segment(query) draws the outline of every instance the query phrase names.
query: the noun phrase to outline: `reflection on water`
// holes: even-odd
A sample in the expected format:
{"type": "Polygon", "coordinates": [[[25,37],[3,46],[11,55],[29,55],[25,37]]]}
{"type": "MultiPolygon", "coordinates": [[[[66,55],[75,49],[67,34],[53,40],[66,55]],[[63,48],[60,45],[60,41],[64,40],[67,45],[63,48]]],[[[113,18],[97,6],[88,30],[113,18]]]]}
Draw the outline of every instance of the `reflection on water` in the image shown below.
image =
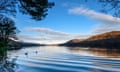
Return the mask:
{"type": "Polygon", "coordinates": [[[120,49],[115,49],[101,48],[87,48],[73,47],[69,47],[71,48],[67,48],[71,50],[71,52],[77,53],[81,53],[79,54],[84,53],[91,55],[91,54],[95,56],[103,57],[114,58],[120,58],[120,49]]]}
{"type": "Polygon", "coordinates": [[[98,56],[104,56],[110,58],[120,58],[120,49],[103,49],[93,48],[89,50],[94,54],[98,56]]]}
{"type": "Polygon", "coordinates": [[[16,60],[14,59],[11,61],[8,60],[7,56],[3,55],[5,56],[0,56],[0,72],[15,72],[14,69],[16,66],[14,62],[16,60]]]}
{"type": "Polygon", "coordinates": [[[20,50],[14,51],[9,51],[8,54],[9,58],[8,60],[9,62],[7,63],[12,63],[10,66],[12,70],[10,71],[17,72],[120,72],[120,55],[119,50],[112,50],[97,48],[90,48],[72,47],[65,47],[49,46],[45,46],[43,47],[34,47],[24,48],[20,50]],[[15,62],[15,66],[14,64],[15,62]]]}

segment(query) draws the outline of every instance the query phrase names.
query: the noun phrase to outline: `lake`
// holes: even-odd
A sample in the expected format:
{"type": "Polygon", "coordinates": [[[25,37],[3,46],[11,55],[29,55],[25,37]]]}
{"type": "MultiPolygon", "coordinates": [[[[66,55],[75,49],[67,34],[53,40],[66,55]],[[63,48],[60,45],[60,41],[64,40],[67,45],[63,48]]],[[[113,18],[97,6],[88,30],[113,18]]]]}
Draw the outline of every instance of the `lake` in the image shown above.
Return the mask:
{"type": "Polygon", "coordinates": [[[73,47],[68,47],[50,46],[42,46],[40,47],[31,47],[25,48],[18,50],[8,51],[8,55],[9,59],[8,59],[9,61],[14,63],[13,71],[16,72],[120,72],[120,51],[118,50],[112,50],[97,48],[91,48],[73,47]]]}

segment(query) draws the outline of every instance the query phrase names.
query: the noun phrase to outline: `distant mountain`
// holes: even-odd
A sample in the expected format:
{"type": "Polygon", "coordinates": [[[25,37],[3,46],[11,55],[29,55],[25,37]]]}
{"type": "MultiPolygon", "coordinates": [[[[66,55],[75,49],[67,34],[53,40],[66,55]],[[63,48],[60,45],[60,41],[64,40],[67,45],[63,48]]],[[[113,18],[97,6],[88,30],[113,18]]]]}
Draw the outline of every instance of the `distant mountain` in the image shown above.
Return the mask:
{"type": "Polygon", "coordinates": [[[120,37],[120,31],[111,31],[113,32],[109,32],[97,35],[91,37],[87,39],[86,40],[86,41],[97,40],[103,39],[116,38],[120,37]]]}
{"type": "Polygon", "coordinates": [[[25,42],[21,42],[13,40],[10,40],[9,42],[9,46],[11,46],[7,49],[10,50],[15,50],[23,48],[21,47],[25,47],[38,46],[45,46],[45,44],[32,43],[25,42]]]}
{"type": "Polygon", "coordinates": [[[68,43],[78,43],[84,41],[86,39],[73,39],[67,42],[68,43]]]}
{"type": "Polygon", "coordinates": [[[63,44],[60,44],[60,46],[75,46],[88,47],[107,47],[116,48],[120,47],[120,31],[111,31],[113,32],[109,32],[97,35],[91,37],[87,39],[82,40],[80,39],[74,39],[67,42],[63,44]]]}
{"type": "Polygon", "coordinates": [[[23,47],[36,46],[45,46],[45,44],[32,43],[24,42],[20,42],[20,45],[23,47]]]}

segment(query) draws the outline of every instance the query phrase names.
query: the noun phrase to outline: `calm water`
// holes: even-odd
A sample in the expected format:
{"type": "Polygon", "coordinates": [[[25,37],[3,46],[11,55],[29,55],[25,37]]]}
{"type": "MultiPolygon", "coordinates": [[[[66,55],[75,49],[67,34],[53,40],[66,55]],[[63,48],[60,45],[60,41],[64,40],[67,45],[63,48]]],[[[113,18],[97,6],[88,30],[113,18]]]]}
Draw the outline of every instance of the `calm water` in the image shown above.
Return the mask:
{"type": "Polygon", "coordinates": [[[20,50],[14,51],[9,51],[8,53],[9,57],[9,61],[14,62],[14,69],[13,67],[14,72],[120,72],[120,51],[116,50],[113,51],[105,49],[99,49],[93,48],[95,49],[85,48],[80,48],[64,47],[50,46],[46,46],[44,47],[32,47],[24,48],[20,50]]]}

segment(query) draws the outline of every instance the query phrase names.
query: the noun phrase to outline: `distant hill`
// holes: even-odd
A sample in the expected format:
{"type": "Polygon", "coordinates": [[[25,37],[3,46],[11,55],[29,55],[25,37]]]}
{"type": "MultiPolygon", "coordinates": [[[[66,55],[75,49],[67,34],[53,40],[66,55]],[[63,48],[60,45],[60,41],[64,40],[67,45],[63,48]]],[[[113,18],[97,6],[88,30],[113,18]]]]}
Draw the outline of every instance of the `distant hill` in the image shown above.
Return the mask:
{"type": "Polygon", "coordinates": [[[45,46],[45,44],[32,43],[25,42],[21,42],[13,40],[10,40],[9,44],[10,48],[9,46],[8,50],[15,50],[23,48],[21,47],[25,47],[38,46],[45,46]]]}
{"type": "Polygon", "coordinates": [[[20,44],[22,47],[26,47],[35,46],[45,46],[45,44],[32,43],[24,42],[20,42],[20,44]]]}
{"type": "Polygon", "coordinates": [[[88,47],[105,47],[116,48],[120,47],[120,31],[111,31],[113,32],[102,33],[104,34],[95,35],[86,39],[83,40],[79,39],[74,39],[67,42],[63,44],[60,44],[60,46],[75,46],[88,47]]]}
{"type": "Polygon", "coordinates": [[[68,43],[78,43],[83,41],[87,39],[73,39],[67,42],[68,43]]]}
{"type": "Polygon", "coordinates": [[[103,39],[116,38],[120,37],[120,31],[111,31],[113,32],[109,32],[97,35],[91,37],[87,39],[86,40],[86,41],[97,40],[103,39]]]}

